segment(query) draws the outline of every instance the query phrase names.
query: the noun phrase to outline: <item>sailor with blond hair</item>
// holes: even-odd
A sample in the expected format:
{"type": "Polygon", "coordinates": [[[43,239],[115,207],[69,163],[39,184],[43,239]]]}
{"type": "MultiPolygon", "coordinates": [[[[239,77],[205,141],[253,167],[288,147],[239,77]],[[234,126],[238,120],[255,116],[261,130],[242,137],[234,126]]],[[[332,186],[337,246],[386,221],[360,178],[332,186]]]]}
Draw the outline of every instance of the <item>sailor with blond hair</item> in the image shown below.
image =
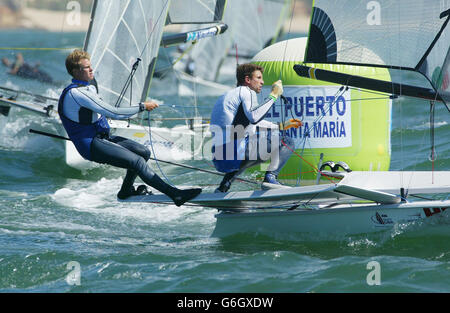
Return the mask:
{"type": "Polygon", "coordinates": [[[201,189],[197,188],[182,190],[170,185],[165,182],[155,173],[150,168],[147,163],[150,157],[150,152],[148,148],[132,140],[123,137],[111,135],[107,118],[116,119],[127,119],[145,110],[150,111],[158,107],[157,103],[150,101],[142,102],[133,106],[122,108],[113,106],[105,102],[98,96],[96,87],[89,83],[94,80],[94,74],[88,53],[80,50],[75,50],[66,58],[66,69],[73,78],[71,84],[65,88],[59,99],[58,112],[69,137],[82,157],[88,160],[103,164],[107,164],[127,170],[122,186],[117,196],[122,200],[134,195],[149,194],[145,185],[140,185],[137,189],[133,185],[137,175],[148,185],[167,195],[179,206],[201,193],[201,189]]]}

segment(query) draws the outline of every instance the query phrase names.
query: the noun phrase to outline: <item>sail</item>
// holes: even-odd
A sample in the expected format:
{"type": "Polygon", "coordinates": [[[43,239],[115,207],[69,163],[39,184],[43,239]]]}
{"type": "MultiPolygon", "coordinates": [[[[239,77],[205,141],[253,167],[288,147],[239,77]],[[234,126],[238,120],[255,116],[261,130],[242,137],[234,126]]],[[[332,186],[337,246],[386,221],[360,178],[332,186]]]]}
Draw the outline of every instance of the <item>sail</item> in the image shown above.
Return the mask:
{"type": "MultiPolygon", "coordinates": [[[[228,55],[234,55],[237,47],[238,57],[250,58],[278,37],[280,31],[284,20],[290,8],[291,0],[228,0],[223,20],[228,26],[227,32],[217,38],[210,38],[196,44],[193,48],[190,56],[195,62],[195,68],[194,75],[210,81],[217,81],[220,69],[228,55]]],[[[236,61],[232,64],[235,65],[236,61]]]]}
{"type": "Polygon", "coordinates": [[[168,24],[197,24],[212,23],[220,21],[222,19],[227,0],[172,0],[167,21],[168,24]]]}
{"type": "Polygon", "coordinates": [[[170,0],[98,0],[94,2],[89,31],[86,37],[85,48],[91,55],[91,61],[98,84],[99,94],[104,100],[112,105],[117,104],[121,92],[136,61],[140,59],[130,86],[124,96],[121,106],[135,105],[139,102],[146,100],[153,71],[153,67],[156,59],[170,3],[170,0]]]}
{"type": "Polygon", "coordinates": [[[291,1],[281,0],[254,0],[250,1],[246,1],[244,8],[241,1],[232,1],[229,6],[229,11],[227,11],[226,17],[233,21],[235,26],[234,30],[230,35],[233,39],[233,44],[236,44],[238,49],[238,55],[249,59],[265,47],[275,42],[280,34],[282,27],[290,8],[291,1]],[[245,14],[239,13],[244,10],[245,14]]]}
{"type": "MultiPolygon", "coordinates": [[[[329,63],[386,67],[391,69],[416,71],[423,74],[427,79],[417,83],[424,88],[430,88],[435,91],[435,97],[445,102],[450,102],[449,82],[450,44],[450,28],[448,24],[450,17],[450,0],[385,0],[371,1],[341,0],[337,1],[323,0],[314,0],[313,9],[305,63],[329,63]]],[[[402,83],[394,78],[393,83],[402,83]]]]}

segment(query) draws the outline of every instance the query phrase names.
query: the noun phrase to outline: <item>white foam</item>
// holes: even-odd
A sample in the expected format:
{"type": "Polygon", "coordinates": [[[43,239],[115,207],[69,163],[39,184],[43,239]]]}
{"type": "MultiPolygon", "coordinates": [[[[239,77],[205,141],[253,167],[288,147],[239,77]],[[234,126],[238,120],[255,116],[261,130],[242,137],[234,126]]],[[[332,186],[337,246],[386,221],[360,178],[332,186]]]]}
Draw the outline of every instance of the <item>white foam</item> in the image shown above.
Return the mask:
{"type": "Polygon", "coordinates": [[[77,182],[58,190],[52,196],[53,200],[61,205],[77,211],[103,215],[114,218],[116,220],[125,220],[132,219],[149,225],[172,224],[177,224],[181,223],[186,224],[209,224],[215,221],[214,217],[215,211],[196,206],[186,206],[178,207],[173,204],[165,205],[161,205],[149,203],[135,203],[121,202],[117,200],[116,195],[122,183],[122,178],[110,179],[103,178],[94,183],[83,181],[77,182]]]}
{"type": "Polygon", "coordinates": [[[0,196],[2,197],[19,198],[24,198],[28,197],[28,194],[25,192],[18,192],[7,190],[1,190],[0,188],[0,196]]]}
{"type": "MultiPolygon", "coordinates": [[[[15,108],[11,110],[9,118],[0,124],[0,146],[7,148],[9,150],[24,150],[34,152],[39,152],[57,149],[63,152],[60,142],[45,136],[29,134],[29,129],[39,127],[42,125],[47,124],[45,118],[40,116],[27,114],[23,115],[20,113],[28,111],[19,108],[15,108]]],[[[49,129],[50,133],[53,129],[49,129]]]]}
{"type": "MultiPolygon", "coordinates": [[[[420,125],[415,125],[417,126],[410,127],[410,129],[415,130],[426,130],[430,129],[431,125],[429,122],[427,122],[420,125]]],[[[442,122],[435,122],[434,125],[435,128],[439,128],[447,125],[449,124],[445,121],[440,121],[442,122]]]]}

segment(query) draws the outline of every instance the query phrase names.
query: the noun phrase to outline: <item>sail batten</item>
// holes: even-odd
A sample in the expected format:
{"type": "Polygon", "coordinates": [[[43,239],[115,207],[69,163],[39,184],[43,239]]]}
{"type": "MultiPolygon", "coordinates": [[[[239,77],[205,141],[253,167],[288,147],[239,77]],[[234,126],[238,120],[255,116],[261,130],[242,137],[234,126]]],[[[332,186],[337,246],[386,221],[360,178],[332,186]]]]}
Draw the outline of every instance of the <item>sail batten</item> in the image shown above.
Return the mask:
{"type": "MultiPolygon", "coordinates": [[[[96,64],[100,64],[102,61],[103,57],[105,53],[108,49],[109,45],[113,39],[117,30],[122,22],[123,14],[125,14],[125,8],[122,14],[115,25],[113,30],[104,48],[104,49],[101,50],[101,55],[98,59],[96,64]]],[[[127,6],[128,8],[129,2],[129,1],[128,1],[127,6]]],[[[94,71],[96,68],[96,66],[94,66],[94,71]]]]}
{"type": "Polygon", "coordinates": [[[151,63],[157,56],[161,40],[166,17],[169,9],[170,0],[116,0],[112,1],[104,0],[98,0],[94,3],[90,28],[85,43],[85,50],[90,53],[96,79],[100,82],[99,87],[99,95],[107,102],[113,105],[118,102],[122,89],[125,94],[120,106],[136,105],[140,101],[147,100],[142,96],[148,94],[152,75],[148,73],[151,63]],[[135,71],[129,89],[123,89],[138,58],[142,60],[135,71]]]}
{"type": "MultiPolygon", "coordinates": [[[[86,41],[84,49],[85,50],[87,51],[91,41],[90,41],[92,33],[92,28],[88,33],[86,37],[86,41]]],[[[90,49],[91,58],[93,57],[97,50],[97,46],[99,41],[95,41],[94,47],[90,47],[89,51],[90,49]]],[[[106,19],[103,19],[101,26],[99,30],[96,29],[95,32],[102,33],[103,33],[106,22],[106,19]]],[[[92,26],[94,21],[97,10],[92,12],[91,22],[91,26],[92,26]]],[[[112,2],[110,2],[105,15],[109,15],[109,12],[112,6],[112,2]]],[[[102,0],[96,0],[95,3],[95,7],[97,7],[97,3],[102,0]]]]}
{"type": "Polygon", "coordinates": [[[126,21],[123,20],[122,22],[125,26],[128,29],[130,38],[132,39],[134,43],[137,50],[139,51],[139,45],[136,38],[133,33],[132,31],[126,22],[126,21]]]}

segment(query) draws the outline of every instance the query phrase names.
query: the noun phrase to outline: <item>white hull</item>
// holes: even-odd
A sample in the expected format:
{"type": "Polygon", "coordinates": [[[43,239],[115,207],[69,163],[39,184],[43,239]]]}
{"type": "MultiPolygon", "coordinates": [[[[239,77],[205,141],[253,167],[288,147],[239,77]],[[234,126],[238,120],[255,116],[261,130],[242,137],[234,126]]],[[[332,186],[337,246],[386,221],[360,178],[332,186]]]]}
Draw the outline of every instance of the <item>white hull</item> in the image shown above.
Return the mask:
{"type": "MultiPolygon", "coordinates": [[[[260,190],[242,191],[223,193],[203,193],[188,202],[192,205],[215,208],[221,212],[216,215],[216,227],[212,235],[216,237],[223,237],[239,233],[289,234],[306,233],[334,235],[338,234],[345,235],[362,234],[390,229],[397,225],[425,220],[450,208],[450,200],[404,201],[398,193],[403,194],[403,184],[397,181],[408,178],[408,188],[410,199],[424,192],[431,194],[450,194],[450,172],[371,172],[349,172],[338,184],[331,184],[260,190]],[[352,186],[352,182],[359,183],[364,177],[367,184],[374,188],[352,186]],[[426,179],[433,176],[433,180],[426,179]]],[[[132,197],[124,201],[131,202],[171,204],[172,200],[167,195],[156,194],[132,197]]]]}
{"type": "MultiPolygon", "coordinates": [[[[170,128],[156,127],[151,127],[151,141],[149,127],[131,124],[126,121],[110,120],[111,134],[131,139],[149,147],[153,158],[165,161],[171,161],[210,158],[211,156],[210,146],[204,144],[211,136],[209,129],[209,124],[198,123],[200,120],[179,118],[180,123],[185,123],[187,119],[190,125],[181,125],[170,128]]],[[[22,108],[39,115],[48,117],[47,122],[39,126],[34,126],[35,130],[68,138],[68,136],[55,109],[46,110],[47,104],[35,104],[31,102],[0,99],[0,105],[7,107],[12,106],[22,108]]],[[[82,158],[71,141],[63,140],[65,151],[65,160],[67,165],[74,168],[82,170],[93,168],[96,164],[82,158]]],[[[169,118],[166,120],[174,120],[169,118]]]]}
{"type": "Polygon", "coordinates": [[[348,205],[350,204],[336,206],[332,208],[321,208],[286,210],[282,211],[276,210],[252,210],[240,212],[222,212],[216,215],[217,222],[212,237],[224,237],[240,233],[277,234],[296,234],[303,233],[319,235],[345,235],[362,234],[386,230],[402,224],[423,221],[433,216],[447,217],[450,210],[450,200],[445,201],[426,201],[381,205],[348,205]]]}

